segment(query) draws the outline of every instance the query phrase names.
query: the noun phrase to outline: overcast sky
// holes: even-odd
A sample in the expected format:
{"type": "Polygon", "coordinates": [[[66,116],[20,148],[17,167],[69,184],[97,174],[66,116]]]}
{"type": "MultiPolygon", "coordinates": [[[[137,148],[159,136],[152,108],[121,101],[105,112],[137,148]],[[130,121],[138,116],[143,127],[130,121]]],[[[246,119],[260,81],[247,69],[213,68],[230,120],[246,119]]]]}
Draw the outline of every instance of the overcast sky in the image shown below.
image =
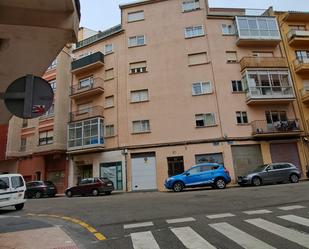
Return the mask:
{"type": "MultiPolygon", "coordinates": [[[[133,0],[80,0],[82,8],[81,9],[82,13],[81,26],[89,28],[96,30],[104,30],[120,23],[120,15],[119,4],[127,3],[133,0]]],[[[259,9],[265,9],[269,7],[269,6],[273,6],[275,10],[290,10],[309,11],[309,0],[209,0],[210,6],[213,7],[237,7],[259,9]]]]}

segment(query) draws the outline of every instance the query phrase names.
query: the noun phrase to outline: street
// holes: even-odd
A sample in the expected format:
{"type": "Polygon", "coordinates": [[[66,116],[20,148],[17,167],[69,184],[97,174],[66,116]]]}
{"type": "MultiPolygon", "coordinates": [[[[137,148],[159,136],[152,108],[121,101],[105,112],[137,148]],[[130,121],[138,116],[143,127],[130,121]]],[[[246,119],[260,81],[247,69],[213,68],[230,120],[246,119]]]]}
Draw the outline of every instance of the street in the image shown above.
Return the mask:
{"type": "Polygon", "coordinates": [[[200,190],[191,190],[180,193],[162,192],[114,193],[110,196],[69,198],[63,197],[36,199],[28,200],[23,211],[18,211],[0,210],[0,240],[18,231],[36,230],[59,228],[72,239],[69,246],[63,248],[144,249],[162,249],[187,248],[191,249],[218,248],[224,249],[251,248],[294,248],[309,248],[309,181],[296,184],[285,184],[264,186],[260,187],[230,188],[223,190],[204,189],[200,190]],[[75,243],[78,247],[71,247],[75,243]]]}

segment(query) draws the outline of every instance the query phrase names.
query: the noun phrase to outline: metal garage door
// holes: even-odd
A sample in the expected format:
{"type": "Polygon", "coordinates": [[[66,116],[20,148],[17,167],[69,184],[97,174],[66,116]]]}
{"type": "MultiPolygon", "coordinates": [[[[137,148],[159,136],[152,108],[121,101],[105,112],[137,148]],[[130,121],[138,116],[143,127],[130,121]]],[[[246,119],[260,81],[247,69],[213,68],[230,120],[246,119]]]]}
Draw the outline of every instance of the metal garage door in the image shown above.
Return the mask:
{"type": "Polygon", "coordinates": [[[234,164],[235,175],[236,177],[245,175],[252,170],[253,170],[258,166],[263,164],[263,160],[260,145],[242,145],[240,146],[232,146],[233,166],[234,164]]]}
{"type": "Polygon", "coordinates": [[[300,172],[301,170],[301,166],[298,151],[297,144],[295,143],[274,143],[270,145],[270,150],[271,154],[272,162],[287,162],[292,163],[299,168],[300,172]]]}
{"type": "Polygon", "coordinates": [[[132,189],[133,191],[142,190],[156,190],[157,188],[156,177],[156,163],[154,153],[150,153],[152,154],[141,154],[131,155],[132,159],[132,189]]]}

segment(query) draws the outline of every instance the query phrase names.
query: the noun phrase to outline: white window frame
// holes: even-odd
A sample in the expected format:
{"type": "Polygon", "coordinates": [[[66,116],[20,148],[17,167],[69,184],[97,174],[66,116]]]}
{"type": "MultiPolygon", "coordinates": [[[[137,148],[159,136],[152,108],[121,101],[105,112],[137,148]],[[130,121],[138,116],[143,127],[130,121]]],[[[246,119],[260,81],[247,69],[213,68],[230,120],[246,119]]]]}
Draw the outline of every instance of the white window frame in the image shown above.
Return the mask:
{"type": "Polygon", "coordinates": [[[144,10],[138,10],[140,11],[129,12],[127,16],[127,19],[128,23],[140,21],[145,20],[145,15],[144,10]],[[136,14],[139,14],[142,13],[142,17],[137,16],[136,14]],[[132,18],[130,21],[130,17],[132,18]]]}
{"type": "Polygon", "coordinates": [[[48,145],[53,144],[54,140],[54,130],[47,130],[49,131],[45,131],[39,132],[39,144],[40,146],[44,145],[48,145]]]}
{"type": "Polygon", "coordinates": [[[197,128],[202,127],[211,127],[216,125],[216,120],[215,113],[204,113],[200,114],[196,114],[195,117],[195,123],[197,128]],[[207,117],[208,115],[212,115],[211,116],[214,122],[211,124],[206,124],[207,117]],[[198,120],[203,120],[204,124],[203,126],[198,126],[197,123],[198,120]],[[203,116],[202,119],[197,117],[199,116],[203,116]]]}
{"type": "Polygon", "coordinates": [[[204,25],[197,25],[195,26],[186,27],[185,30],[185,37],[186,39],[191,38],[204,36],[205,34],[204,25]],[[201,30],[202,31],[201,33],[197,30],[201,30]]]}
{"type": "Polygon", "coordinates": [[[236,33],[236,29],[234,24],[221,24],[221,29],[222,35],[235,35],[236,33]]]}
{"type": "Polygon", "coordinates": [[[248,115],[246,111],[237,111],[236,114],[236,120],[237,124],[249,124],[248,115]],[[238,117],[240,118],[240,122],[238,122],[238,117]],[[245,117],[246,119],[247,122],[245,122],[245,117]]]}
{"type": "Polygon", "coordinates": [[[136,35],[138,36],[133,36],[128,38],[128,47],[134,47],[146,45],[146,39],[145,35],[136,35]],[[143,43],[139,44],[139,38],[141,42],[142,39],[143,41],[143,43]]]}
{"type": "Polygon", "coordinates": [[[106,55],[110,54],[114,52],[114,48],[113,43],[109,43],[111,44],[105,44],[104,49],[104,55],[106,55]],[[105,49],[109,46],[111,46],[111,50],[107,51],[107,49],[105,49]]]}
{"type": "Polygon", "coordinates": [[[143,90],[139,90],[131,91],[131,103],[136,103],[149,101],[149,93],[148,89],[141,89],[143,90]],[[138,95],[136,99],[135,101],[134,94],[138,95]],[[142,94],[147,93],[144,95],[142,94]],[[146,97],[146,98],[143,97],[147,96],[146,97]]]}
{"type": "Polygon", "coordinates": [[[94,83],[94,79],[93,76],[89,76],[89,77],[79,79],[78,82],[78,89],[90,88],[93,84],[94,83]],[[83,83],[85,82],[88,84],[84,85],[81,83],[83,83]]]}
{"type": "Polygon", "coordinates": [[[134,134],[143,133],[147,133],[151,131],[150,128],[150,121],[148,120],[134,120],[136,121],[132,121],[132,131],[134,134]],[[134,130],[134,124],[135,124],[139,125],[138,130],[134,130]]]}
{"type": "Polygon", "coordinates": [[[207,82],[194,82],[192,85],[192,95],[195,96],[201,95],[210,94],[213,92],[212,85],[210,81],[205,81],[207,82]],[[200,92],[198,93],[195,92],[195,86],[198,86],[198,84],[200,88],[200,92]],[[205,86],[208,84],[210,89],[209,91],[207,91],[205,86]]]}
{"type": "Polygon", "coordinates": [[[114,124],[109,124],[111,125],[105,125],[105,137],[111,137],[115,136],[115,128],[114,124]]]}
{"type": "Polygon", "coordinates": [[[188,12],[196,10],[199,10],[200,8],[200,4],[199,0],[183,0],[182,3],[182,11],[184,12],[188,12]],[[190,8],[186,8],[186,5],[188,5],[191,4],[194,6],[190,8]]]}
{"type": "Polygon", "coordinates": [[[134,62],[129,64],[130,68],[130,74],[134,74],[143,73],[147,72],[147,63],[146,61],[143,61],[139,62],[134,62]],[[141,63],[145,63],[145,66],[143,67],[132,67],[135,63],[135,65],[138,64],[143,64],[141,63]]]}

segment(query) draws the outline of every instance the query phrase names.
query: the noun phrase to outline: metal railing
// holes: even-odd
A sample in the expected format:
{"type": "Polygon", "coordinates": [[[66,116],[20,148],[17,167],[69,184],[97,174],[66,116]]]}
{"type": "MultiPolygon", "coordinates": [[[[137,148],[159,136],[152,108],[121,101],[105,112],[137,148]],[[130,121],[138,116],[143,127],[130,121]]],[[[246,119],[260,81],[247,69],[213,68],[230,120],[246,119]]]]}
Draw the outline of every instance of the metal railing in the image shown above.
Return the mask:
{"type": "Polygon", "coordinates": [[[72,61],[71,66],[71,68],[73,71],[86,66],[97,62],[101,62],[104,63],[104,54],[102,52],[98,51],[99,52],[94,53],[76,60],[72,61]]]}
{"type": "Polygon", "coordinates": [[[295,30],[291,29],[287,34],[288,39],[290,40],[295,37],[302,37],[309,38],[309,31],[307,30],[295,30]]]}
{"type": "Polygon", "coordinates": [[[241,70],[243,70],[246,68],[284,68],[288,67],[286,60],[286,58],[282,57],[243,57],[240,61],[241,70]]]}
{"type": "Polygon", "coordinates": [[[309,86],[304,86],[304,87],[300,89],[300,93],[302,97],[308,94],[309,94],[309,86]]]}
{"type": "Polygon", "coordinates": [[[94,89],[98,88],[102,88],[103,89],[104,80],[101,78],[90,78],[89,80],[89,84],[84,86],[79,83],[72,86],[71,87],[71,95],[72,95],[88,91],[94,89]]]}
{"type": "Polygon", "coordinates": [[[309,58],[298,58],[294,60],[294,66],[295,70],[299,70],[300,68],[306,66],[304,67],[308,67],[309,70],[309,58]]]}
{"type": "Polygon", "coordinates": [[[255,87],[250,87],[247,92],[247,94],[246,92],[247,98],[291,98],[295,97],[294,93],[293,88],[292,86],[280,87],[282,86],[257,86],[255,87]]]}
{"type": "Polygon", "coordinates": [[[298,119],[289,119],[285,121],[281,121],[270,123],[269,123],[265,120],[258,120],[251,122],[252,129],[253,133],[253,135],[275,133],[282,133],[295,132],[300,131],[300,127],[298,119]]]}
{"type": "Polygon", "coordinates": [[[96,117],[103,117],[104,111],[104,107],[102,106],[93,106],[95,107],[87,108],[85,109],[72,112],[70,112],[70,122],[74,122],[77,121],[91,118],[96,117]]]}

